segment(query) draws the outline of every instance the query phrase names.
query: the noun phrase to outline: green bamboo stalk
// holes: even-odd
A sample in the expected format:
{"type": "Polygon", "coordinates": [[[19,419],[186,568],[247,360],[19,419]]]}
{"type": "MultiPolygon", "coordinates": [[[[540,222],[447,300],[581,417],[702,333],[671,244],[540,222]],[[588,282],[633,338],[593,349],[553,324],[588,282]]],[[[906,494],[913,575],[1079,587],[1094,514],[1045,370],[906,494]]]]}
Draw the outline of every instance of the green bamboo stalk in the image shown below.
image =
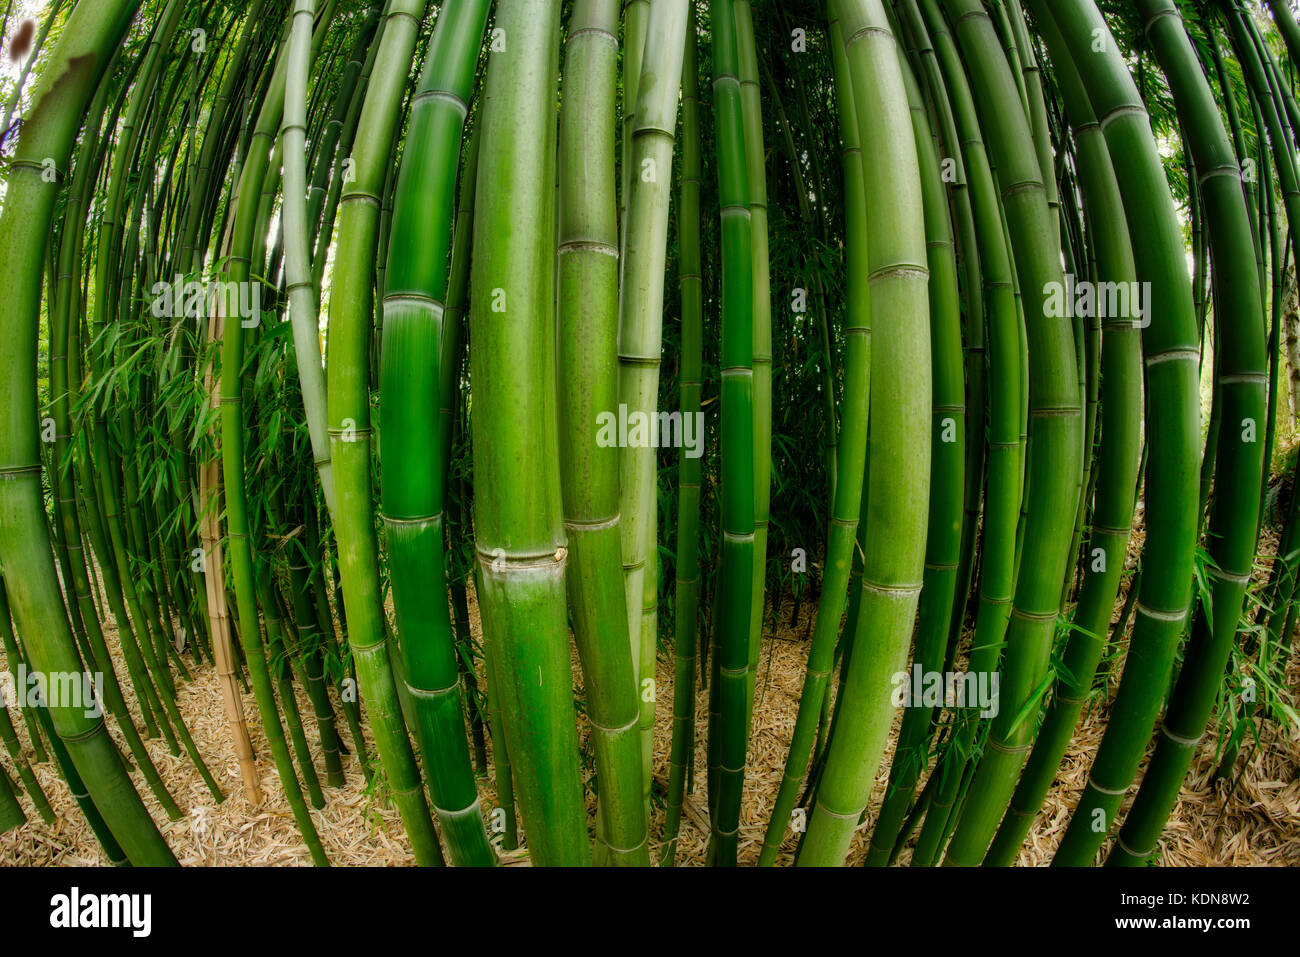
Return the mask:
{"type": "Polygon", "coordinates": [[[772,335],[766,171],[766,156],[763,138],[762,102],[754,37],[753,16],[749,0],[734,0],[733,9],[736,25],[738,71],[751,218],[751,254],[753,262],[753,345],[754,483],[755,535],[748,666],[748,702],[752,712],[758,662],[761,650],[764,619],[771,481],[772,411],[772,335]]]}
{"type": "Polygon", "coordinates": [[[834,0],[832,12],[841,21],[862,142],[877,145],[862,157],[867,196],[868,268],[872,312],[871,453],[865,480],[869,508],[865,517],[867,539],[881,544],[864,555],[859,613],[853,649],[808,829],[797,860],[800,866],[841,864],[867,801],[892,720],[891,677],[904,669],[921,582],[925,553],[924,517],[928,510],[929,489],[922,483],[900,482],[899,476],[928,472],[930,460],[931,375],[928,274],[920,169],[897,45],[879,0],[834,0]],[[872,202],[872,196],[890,197],[888,202],[872,202]]]}
{"type": "Polygon", "coordinates": [[[870,304],[866,202],[854,91],[844,47],[840,20],[834,15],[828,24],[835,83],[835,98],[842,145],[841,154],[845,203],[846,287],[844,385],[836,463],[835,495],[827,533],[826,562],[800,703],[783,778],[760,852],[760,867],[773,864],[798,798],[798,788],[806,774],[822,710],[828,699],[828,685],[855,554],[865,471],[871,370],[870,304]]]}
{"type": "Polygon", "coordinates": [[[373,317],[373,282],[383,185],[399,118],[400,106],[425,0],[394,0],[388,11],[376,65],[367,90],[352,157],[353,177],[344,185],[340,206],[329,324],[330,351],[326,389],[336,500],[333,516],[349,640],[361,695],[366,703],[376,748],[419,864],[441,865],[442,857],[399,702],[381,602],[371,479],[370,362],[373,317]]]}
{"type": "MultiPolygon", "coordinates": [[[[695,739],[696,668],[700,590],[699,529],[702,459],[683,448],[679,458],[674,645],[673,717],[662,863],[672,867],[677,849],[681,815],[695,739]]],[[[681,354],[679,376],[680,404],[683,421],[696,419],[701,409],[703,369],[703,297],[700,240],[700,192],[702,180],[697,13],[692,3],[688,15],[682,79],[680,193],[677,237],[679,286],[681,301],[681,354]]]]}
{"type": "Polygon", "coordinates": [[[1024,516],[1018,538],[1022,537],[1011,620],[1008,626],[997,714],[993,717],[989,745],[982,756],[945,859],[945,864],[973,864],[983,856],[1009,800],[1035,734],[1035,721],[1023,713],[1036,711],[1040,686],[1047,672],[1079,496],[1082,467],[1082,411],[1072,326],[1066,321],[1051,319],[1045,305],[1050,294],[1064,287],[1057,217],[1048,206],[1049,199],[1025,114],[1010,108],[1016,89],[1006,61],[995,54],[993,26],[976,0],[945,0],[959,43],[969,62],[971,78],[996,165],[1023,310],[1023,336],[1033,374],[1021,387],[1034,437],[1025,456],[1024,516]]]}
{"type": "MultiPolygon", "coordinates": [[[[1055,689],[1029,759],[985,862],[1002,866],[1012,864],[1056,776],[1091,688],[1107,642],[1110,620],[1122,578],[1135,505],[1141,449],[1142,372],[1139,333],[1130,320],[1119,317],[1102,323],[1101,442],[1094,471],[1097,481],[1085,573],[1055,689]]],[[[1063,94],[1077,144],[1077,161],[1089,232],[1096,259],[1096,274],[1100,281],[1128,284],[1137,278],[1120,189],[1105,139],[1071,60],[1064,56],[1053,63],[1054,75],[1063,94]]],[[[1045,18],[1038,27],[1046,37],[1058,37],[1056,22],[1045,18]]],[[[1049,45],[1059,50],[1055,38],[1049,45]]]]}
{"type": "MultiPolygon", "coordinates": [[[[9,371],[0,387],[6,414],[0,428],[0,471],[8,479],[0,484],[0,555],[18,628],[27,642],[31,665],[41,673],[83,673],[56,578],[42,500],[36,376],[38,327],[46,245],[58,190],[42,176],[45,160],[52,159],[55,169],[67,168],[76,134],[113,50],[120,41],[139,5],[131,0],[88,0],[76,6],[41,76],[11,164],[0,225],[0,271],[14,280],[0,294],[0,364],[9,371]]],[[[50,707],[51,725],[117,843],[134,864],[175,864],[174,858],[135,791],[102,717],[88,718],[81,707],[50,707]]]]}
{"type": "Polygon", "coordinates": [[[710,687],[712,716],[709,735],[710,799],[712,826],[709,855],[714,864],[735,866],[748,734],[748,667],[752,603],[754,540],[754,422],[751,219],[734,15],[731,0],[712,0],[710,7],[714,66],[714,103],[722,245],[721,445],[722,525],[722,563],[719,607],[714,626],[716,646],[710,687]]]}
{"type": "Polygon", "coordinates": [[[628,619],[623,588],[618,507],[620,453],[616,447],[598,444],[595,426],[618,403],[618,265],[613,124],[617,55],[617,0],[577,0],[570,19],[559,133],[558,343],[560,454],[565,529],[569,551],[567,584],[574,634],[582,665],[588,714],[594,740],[599,797],[598,840],[602,857],[616,865],[648,865],[646,806],[643,797],[639,699],[630,639],[623,629],[628,619]]]}
{"type": "Polygon", "coordinates": [[[1150,325],[1142,332],[1147,382],[1147,432],[1149,436],[1143,576],[1134,630],[1112,716],[1090,773],[1089,781],[1053,863],[1088,865],[1107,834],[1124,793],[1136,771],[1157,716],[1191,598],[1191,574],[1197,528],[1197,463],[1199,454],[1198,347],[1195,312],[1180,228],[1160,157],[1139,94],[1114,38],[1092,0],[1064,0],[1051,5],[1035,0],[1032,5],[1039,18],[1054,17],[1069,50],[1053,51],[1054,57],[1071,56],[1105,134],[1122,193],[1139,279],[1150,282],[1150,325]]]}
{"type": "MultiPolygon", "coordinates": [[[[296,776],[277,708],[259,621],[254,558],[250,537],[247,478],[245,472],[245,424],[243,412],[244,322],[254,320],[229,314],[228,303],[218,300],[216,311],[220,333],[213,337],[221,341],[221,374],[218,388],[221,429],[221,454],[230,565],[236,596],[236,624],[263,726],[285,794],[299,829],[318,867],[328,864],[296,776]]],[[[258,190],[270,165],[271,146],[283,106],[286,57],[279,56],[268,91],[261,104],[253,134],[231,202],[236,206],[228,241],[227,282],[252,282],[250,265],[260,225],[266,228],[258,213],[260,198],[258,190]]]]}
{"type": "Polygon", "coordinates": [[[1198,172],[1215,275],[1215,311],[1220,331],[1216,383],[1222,397],[1224,427],[1220,433],[1209,537],[1212,617],[1208,622],[1203,606],[1196,614],[1181,670],[1147,773],[1106,863],[1140,865],[1150,857],[1174,805],[1209,719],[1234,642],[1253,567],[1260,502],[1253,492],[1267,476],[1267,461],[1256,433],[1267,403],[1263,311],[1238,160],[1193,45],[1171,0],[1139,0],[1138,7],[1155,53],[1165,73],[1198,172]]]}
{"type": "Polygon", "coordinates": [[[653,737],[657,633],[657,570],[649,566],[657,560],[656,448],[658,444],[649,433],[661,431],[658,405],[666,251],[674,139],[686,27],[687,0],[652,0],[648,13],[645,46],[636,92],[636,104],[625,161],[630,172],[621,269],[618,338],[619,379],[618,408],[603,409],[621,420],[624,405],[630,426],[628,440],[620,455],[620,524],[626,600],[633,663],[639,691],[643,795],[649,799],[653,737]],[[632,425],[634,415],[646,423],[639,439],[632,425]],[[652,615],[643,614],[651,595],[652,615]]]}
{"type": "Polygon", "coordinates": [[[313,280],[310,230],[315,221],[309,216],[307,191],[306,120],[309,76],[312,68],[312,30],[316,0],[295,0],[291,18],[285,77],[283,118],[278,146],[282,149],[284,190],[283,225],[285,280],[298,374],[313,455],[327,509],[334,511],[334,483],[327,430],[324,373],[321,359],[316,286],[313,280]]]}
{"type": "Polygon", "coordinates": [[[496,8],[495,28],[504,31],[505,49],[491,54],[486,82],[472,261],[470,330],[476,545],[480,561],[479,605],[504,719],[504,731],[534,864],[580,866],[590,861],[577,750],[564,589],[567,554],[561,535],[558,447],[554,418],[554,306],[550,276],[555,262],[551,213],[555,192],[547,155],[555,146],[555,81],[560,21],[558,6],[541,0],[503,0],[496,8]]]}
{"type": "MultiPolygon", "coordinates": [[[[988,322],[988,445],[981,546],[978,606],[966,674],[978,681],[980,675],[995,673],[1001,657],[1014,593],[1016,532],[1021,501],[1022,451],[1020,428],[1021,366],[1014,274],[995,182],[972,92],[955,43],[935,0],[922,0],[920,7],[947,88],[965,163],[988,322]]],[[[913,854],[913,865],[931,865],[939,858],[946,834],[951,831],[953,813],[981,725],[973,710],[963,712],[934,773],[938,780],[913,854]]],[[[955,642],[951,641],[944,672],[955,655],[955,642]]],[[[911,18],[917,30],[923,25],[911,18]]]]}
{"type": "Polygon", "coordinates": [[[23,810],[17,799],[12,781],[4,767],[0,764],[0,834],[21,826],[26,823],[27,819],[23,810]]]}
{"type": "Polygon", "coordinates": [[[495,861],[479,807],[464,722],[462,697],[445,583],[443,427],[440,411],[440,339],[447,280],[446,248],[450,244],[462,130],[489,6],[486,0],[476,0],[447,9],[438,19],[413,102],[394,202],[383,308],[384,335],[380,368],[381,419],[387,434],[380,447],[383,514],[398,631],[435,811],[454,864],[491,866],[495,861]]]}
{"type": "Polygon", "coordinates": [[[0,695],[0,738],[4,744],[27,792],[43,821],[48,825],[54,824],[56,818],[47,798],[28,761],[9,714],[11,703],[3,700],[3,695],[0,695]]]}
{"type": "MultiPolygon", "coordinates": [[[[927,528],[925,568],[919,606],[913,667],[924,673],[942,671],[956,592],[963,518],[966,421],[965,388],[961,334],[961,310],[955,242],[940,162],[918,85],[905,59],[900,60],[909,99],[920,168],[930,276],[930,322],[932,349],[932,456],[929,479],[931,495],[927,528]]],[[[889,791],[877,819],[866,861],[870,866],[888,863],[919,779],[928,764],[930,728],[935,709],[908,700],[891,768],[889,791]]]]}

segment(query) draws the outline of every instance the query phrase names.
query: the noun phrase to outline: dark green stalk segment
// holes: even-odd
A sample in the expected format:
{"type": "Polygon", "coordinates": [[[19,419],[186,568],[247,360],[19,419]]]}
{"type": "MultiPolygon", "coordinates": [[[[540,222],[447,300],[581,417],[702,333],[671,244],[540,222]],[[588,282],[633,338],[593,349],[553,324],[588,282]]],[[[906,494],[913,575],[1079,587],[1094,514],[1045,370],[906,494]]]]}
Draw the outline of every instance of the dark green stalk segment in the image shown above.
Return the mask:
{"type": "Polygon", "coordinates": [[[0,764],[0,835],[26,823],[27,818],[15,795],[13,783],[4,767],[0,764]]]}
{"type": "MultiPolygon", "coordinates": [[[[349,636],[360,692],[366,704],[377,749],[419,864],[440,865],[443,860],[398,699],[381,601],[371,481],[370,360],[373,318],[373,280],[383,187],[397,128],[407,71],[426,4],[423,0],[397,0],[390,6],[374,74],[368,88],[352,158],[355,177],[344,186],[339,213],[339,233],[330,310],[327,397],[336,501],[333,515],[349,636]]],[[[437,477],[427,470],[422,479],[431,482],[437,477]]],[[[442,596],[441,577],[437,577],[437,595],[442,596]]]]}
{"type": "MultiPolygon", "coordinates": [[[[962,533],[966,427],[965,386],[961,332],[961,305],[955,244],[940,162],[917,83],[905,59],[900,61],[911,108],[921,178],[930,276],[929,296],[932,373],[932,454],[929,477],[930,495],[923,585],[919,604],[913,668],[924,674],[943,671],[956,589],[962,533]]],[[[887,865],[919,779],[928,764],[930,730],[934,709],[908,697],[890,774],[889,792],[878,816],[866,861],[868,865],[887,865]]]]}
{"type": "Polygon", "coordinates": [[[1200,356],[1194,304],[1180,226],[1146,112],[1119,48],[1092,0],[1032,1],[1038,18],[1054,17],[1067,49],[1052,51],[1054,61],[1068,55],[1073,60],[1105,135],[1122,194],[1139,280],[1151,283],[1143,339],[1146,374],[1148,452],[1144,570],[1133,633],[1112,715],[1091,771],[1088,784],[1054,860],[1056,864],[1088,865],[1106,836],[1125,791],[1133,779],[1161,707],[1177,644],[1190,604],[1193,560],[1198,521],[1199,407],[1197,372],[1200,356]]]}
{"type": "Polygon", "coordinates": [[[1255,492],[1265,474],[1266,462],[1258,434],[1267,404],[1263,307],[1238,160],[1194,48],[1172,0],[1137,0],[1146,30],[1170,86],[1198,177],[1215,276],[1215,317],[1219,329],[1216,384],[1223,410],[1208,539],[1212,585],[1210,621],[1203,606],[1197,611],[1180,673],[1152,760],[1107,863],[1141,865],[1151,856],[1173,806],[1212,711],[1234,641],[1253,566],[1260,504],[1255,492]]]}
{"type": "Polygon", "coordinates": [[[797,863],[802,866],[841,865],[867,801],[892,720],[891,693],[896,675],[904,670],[925,562],[925,517],[930,503],[927,483],[900,482],[898,476],[928,474],[931,455],[931,363],[929,277],[920,169],[898,49],[882,4],[876,0],[836,0],[831,6],[841,23],[862,144],[873,144],[862,155],[867,200],[868,270],[872,314],[871,451],[866,476],[866,539],[873,544],[863,557],[861,594],[852,654],[845,677],[813,811],[797,863]]]}
{"type": "Polygon", "coordinates": [[[759,866],[773,865],[790,821],[809,762],[834,662],[835,648],[846,603],[859,525],[866,460],[871,364],[870,290],[866,199],[853,84],[844,47],[841,22],[834,14],[828,24],[833,62],[845,200],[846,278],[844,389],[839,417],[841,425],[836,461],[835,495],[827,534],[826,563],[799,706],[784,773],[760,853],[759,866]]]}
{"type": "Polygon", "coordinates": [[[396,190],[386,275],[380,372],[382,500],[397,626],[434,806],[453,864],[492,865],[495,861],[479,807],[464,720],[459,673],[445,586],[443,429],[451,426],[440,415],[442,321],[448,274],[447,254],[456,202],[456,178],[464,123],[489,6],[488,0],[475,0],[450,7],[438,19],[413,102],[396,190]]]}
{"type": "MultiPolygon", "coordinates": [[[[1020,337],[1013,270],[995,182],[982,135],[974,99],[955,42],[935,0],[922,0],[921,8],[947,89],[967,173],[974,232],[981,269],[988,327],[988,449],[977,612],[967,671],[974,679],[995,672],[1002,653],[1015,581],[1015,547],[1021,500],[1022,458],[1020,427],[1021,379],[1020,337]]],[[[939,858],[979,728],[979,719],[971,709],[962,714],[934,773],[938,778],[913,857],[913,865],[930,866],[939,858]]]]}
{"type": "Polygon", "coordinates": [[[764,613],[771,483],[772,411],[772,352],[769,247],[765,149],[763,139],[762,104],[750,0],[735,0],[733,7],[736,28],[738,68],[751,217],[751,252],[753,263],[753,345],[754,483],[755,532],[748,671],[748,698],[752,710],[758,664],[761,651],[764,613]]]}
{"type": "Polygon", "coordinates": [[[1022,536],[1014,598],[990,739],[974,776],[944,864],[970,865],[979,863],[1008,804],[1034,737],[1039,696],[1048,668],[1078,502],[1082,462],[1082,412],[1072,325],[1047,309],[1049,295],[1064,288],[1057,217],[1051,209],[1025,114],[1011,108],[1016,87],[1005,59],[997,55],[994,27],[977,0],[945,0],[964,54],[995,161],[1024,315],[1024,333],[1031,374],[1028,385],[1028,424],[1033,437],[1026,454],[1022,536]]]}
{"type": "MultiPolygon", "coordinates": [[[[1057,773],[1072,736],[1106,646],[1111,617],[1123,573],[1134,510],[1141,453],[1142,372],[1140,334],[1132,321],[1119,316],[1102,322],[1101,437],[1094,473],[1097,479],[1085,573],[1063,659],[1064,669],[1058,674],[1052,700],[1023,773],[985,863],[1004,866],[1013,863],[1057,773]]],[[[1137,277],[1120,190],[1105,139],[1071,60],[1065,56],[1052,64],[1077,141],[1077,165],[1098,280],[1128,287],[1137,277]]],[[[1052,48],[1060,50],[1055,22],[1047,18],[1038,25],[1052,48]]]]}
{"type": "Polygon", "coordinates": [[[565,601],[566,550],[562,541],[554,390],[553,210],[555,191],[550,156],[555,146],[555,82],[560,23],[559,6],[544,0],[502,0],[496,7],[495,25],[508,39],[505,49],[491,53],[486,83],[478,180],[493,187],[482,190],[476,200],[470,314],[475,529],[480,566],[479,602],[518,795],[533,863],[543,866],[588,864],[590,853],[578,758],[565,601]]]}
{"type": "MultiPolygon", "coordinates": [[[[700,588],[699,527],[701,499],[702,458],[683,447],[679,461],[674,640],[673,724],[670,750],[663,864],[673,865],[685,791],[695,740],[695,694],[700,588]]],[[[701,141],[697,22],[693,3],[689,8],[682,80],[681,121],[681,169],[678,226],[678,270],[681,305],[680,405],[683,421],[694,421],[701,411],[703,348],[703,301],[700,229],[701,141]]]]}
{"type": "MultiPolygon", "coordinates": [[[[140,4],[131,0],[86,0],[76,6],[40,78],[9,171],[0,228],[0,274],[10,278],[0,295],[0,358],[7,373],[0,385],[4,418],[0,426],[0,556],[19,631],[26,641],[31,667],[47,675],[83,673],[58,584],[42,495],[37,403],[37,343],[46,247],[58,189],[43,176],[45,159],[52,160],[55,168],[66,171],[78,129],[111,56],[140,4]]],[[[174,865],[175,860],[140,799],[101,717],[88,717],[82,707],[50,707],[50,722],[115,841],[135,865],[174,865]]]]}
{"type": "Polygon", "coordinates": [[[646,809],[643,794],[639,696],[627,623],[619,524],[619,448],[598,441],[597,423],[618,406],[618,245],[614,159],[614,123],[618,11],[617,0],[577,0],[570,22],[559,133],[558,342],[560,455],[565,528],[568,545],[567,589],[595,747],[600,809],[597,838],[608,861],[616,865],[648,865],[646,809]]]}
{"type": "Polygon", "coordinates": [[[748,668],[754,556],[754,431],[752,229],[734,15],[731,0],[711,0],[710,15],[713,35],[714,105],[717,144],[718,192],[721,221],[721,415],[722,557],[720,607],[713,621],[717,644],[710,690],[717,716],[710,729],[710,774],[716,777],[716,787],[710,786],[710,802],[713,810],[710,855],[716,865],[735,866],[748,736],[748,668]]]}

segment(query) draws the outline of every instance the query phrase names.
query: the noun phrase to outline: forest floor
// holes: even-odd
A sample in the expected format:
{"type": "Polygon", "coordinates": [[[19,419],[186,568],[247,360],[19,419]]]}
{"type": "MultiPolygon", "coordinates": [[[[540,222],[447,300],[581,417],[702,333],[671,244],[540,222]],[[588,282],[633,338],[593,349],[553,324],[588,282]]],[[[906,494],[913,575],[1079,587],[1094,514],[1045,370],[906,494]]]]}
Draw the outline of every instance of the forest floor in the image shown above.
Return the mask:
{"type": "MultiPolygon", "coordinates": [[[[170,822],[137,774],[137,788],[183,865],[310,865],[309,853],[302,843],[270,757],[251,691],[242,697],[265,796],[259,807],[245,800],[215,667],[195,667],[187,654],[193,679],[178,682],[177,705],[226,799],[218,804],[187,757],[170,755],[162,739],[145,741],[162,777],[184,814],[170,822]]],[[[1248,735],[1238,762],[1239,779],[1233,792],[1213,779],[1220,739],[1214,726],[1204,737],[1177,807],[1160,841],[1160,863],[1174,865],[1300,865],[1300,731],[1271,722],[1261,722],[1257,747],[1248,735]]],[[[790,623],[788,609],[765,635],[759,669],[740,834],[739,863],[755,864],[780,783],[801,689],[816,602],[804,601],[796,621],[790,623]]],[[[325,789],[326,807],[312,813],[328,858],[337,865],[413,865],[397,810],[364,777],[356,756],[344,757],[345,786],[325,789]]],[[[43,825],[24,793],[20,797],[30,822],[0,837],[0,865],[105,865],[108,861],[50,761],[34,768],[57,816],[55,824],[43,825]]],[[[1078,728],[1060,772],[1018,861],[1020,865],[1046,865],[1063,833],[1105,727],[1108,707],[1099,694],[1078,728]]],[[[651,860],[661,857],[673,689],[672,657],[661,649],[658,666],[651,860]]],[[[676,861],[680,865],[703,865],[708,841],[704,734],[696,733],[695,792],[687,797],[676,861]]],[[[886,786],[890,754],[882,762],[866,823],[856,831],[847,863],[860,863],[886,786]]],[[[319,737],[306,695],[299,689],[305,731],[323,784],[319,737]]],[[[491,773],[479,779],[480,802],[486,814],[497,805],[491,773]]],[[[580,709],[579,720],[585,775],[592,776],[588,735],[580,709]]],[[[707,692],[696,695],[697,732],[707,726],[707,692]]],[[[797,838],[787,831],[778,864],[791,863],[797,838]]],[[[1292,655],[1286,687],[1300,688],[1300,656],[1292,655]]],[[[506,864],[527,864],[526,850],[503,853],[506,864]]],[[[117,633],[109,619],[105,635],[117,661],[117,633]]],[[[479,637],[479,616],[470,590],[472,631],[479,637]]],[[[582,700],[581,679],[574,653],[575,697],[582,700]]],[[[1119,669],[1110,670],[1108,693],[1114,695],[1119,669]]],[[[123,739],[110,718],[112,733],[125,752],[123,739]]],[[[588,786],[589,809],[594,813],[595,797],[588,786]]],[[[902,851],[900,863],[907,863],[911,849],[902,851]]],[[[350,744],[340,713],[340,731],[350,744]]]]}

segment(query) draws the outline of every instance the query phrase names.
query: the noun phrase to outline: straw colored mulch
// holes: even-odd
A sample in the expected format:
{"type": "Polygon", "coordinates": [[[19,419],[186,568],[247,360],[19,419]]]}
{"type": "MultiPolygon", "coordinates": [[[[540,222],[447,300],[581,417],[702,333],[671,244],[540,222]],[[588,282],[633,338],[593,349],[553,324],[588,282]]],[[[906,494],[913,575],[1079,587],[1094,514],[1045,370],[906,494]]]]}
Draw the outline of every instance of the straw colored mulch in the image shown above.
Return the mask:
{"type": "MultiPolygon", "coordinates": [[[[186,757],[169,755],[162,740],[146,741],[165,783],[184,812],[180,820],[169,822],[137,774],[138,788],[182,865],[310,865],[264,741],[252,693],[244,694],[244,706],[262,778],[265,800],[256,808],[245,799],[214,668],[194,669],[194,679],[178,687],[178,705],[206,762],[227,796],[218,804],[186,757]]],[[[1300,734],[1265,722],[1259,747],[1251,749],[1235,793],[1227,800],[1211,781],[1218,739],[1212,730],[1206,738],[1161,843],[1161,863],[1176,865],[1300,865],[1300,734]]],[[[806,601],[793,625],[787,598],[774,634],[766,636],[759,668],[739,850],[741,864],[755,863],[778,788],[798,705],[815,605],[806,601]]],[[[334,865],[413,865],[397,811],[384,800],[381,783],[367,787],[355,755],[345,757],[346,786],[325,790],[326,808],[312,813],[327,855],[334,865]]],[[[59,817],[53,826],[43,825],[24,795],[20,797],[32,820],[0,838],[0,865],[92,865],[108,863],[68,792],[48,762],[34,768],[59,817]]],[[[1104,705],[1086,716],[1018,863],[1025,865],[1047,864],[1066,826],[1105,726],[1104,705]]],[[[659,860],[663,827],[662,789],[667,780],[673,679],[671,659],[661,656],[658,667],[652,859],[659,860]]],[[[697,734],[696,791],[686,799],[677,864],[703,865],[708,838],[705,781],[707,759],[702,734],[697,734]]],[[[304,695],[299,702],[320,775],[324,771],[311,709],[304,695]]],[[[874,820],[871,816],[855,836],[848,863],[861,862],[874,820]]],[[[888,775],[888,752],[879,772],[871,807],[878,807],[888,775]]],[[[489,777],[479,784],[482,807],[492,809],[496,797],[489,777]]],[[[697,694],[697,731],[707,726],[707,693],[697,694]]],[[[778,863],[789,864],[794,854],[794,837],[788,833],[778,863]]],[[[1287,686],[1300,687],[1300,662],[1292,660],[1287,686]]],[[[526,864],[526,851],[504,854],[506,864],[526,864]]],[[[350,739],[340,713],[339,730],[350,748],[350,739]]],[[[471,613],[477,635],[478,617],[471,592],[471,613]]],[[[117,634],[109,631],[108,642],[116,653],[117,634]]],[[[110,729],[125,751],[121,737],[110,718],[110,729]]]]}

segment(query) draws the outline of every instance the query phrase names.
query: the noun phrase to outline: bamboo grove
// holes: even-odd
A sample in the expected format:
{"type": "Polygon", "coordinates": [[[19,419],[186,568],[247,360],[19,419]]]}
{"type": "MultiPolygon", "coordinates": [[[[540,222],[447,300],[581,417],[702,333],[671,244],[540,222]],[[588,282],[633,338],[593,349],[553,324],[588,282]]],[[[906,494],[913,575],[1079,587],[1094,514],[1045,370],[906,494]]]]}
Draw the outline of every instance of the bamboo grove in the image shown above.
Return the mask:
{"type": "Polygon", "coordinates": [[[1017,861],[1067,760],[1087,762],[1053,865],[1151,863],[1197,754],[1210,750],[1225,781],[1297,729],[1287,675],[1300,596],[1299,309],[1296,304],[1300,27],[1285,0],[256,0],[12,0],[5,4],[0,265],[0,632],[10,691],[43,674],[44,690],[0,707],[0,832],[56,813],[33,768],[50,763],[113,864],[175,864],[160,823],[187,815],[156,765],[160,753],[186,757],[214,803],[284,797],[312,862],[329,864],[318,817],[353,770],[397,812],[415,863],[493,866],[522,852],[536,865],[674,865],[687,829],[708,829],[708,864],[1008,865],[1017,861]],[[774,702],[765,658],[778,631],[806,666],[775,766],[756,766],[755,726],[774,702]],[[210,671],[236,768],[187,728],[180,692],[210,671]],[[1099,747],[1082,749],[1076,730],[1095,711],[1106,717],[1099,747]],[[779,783],[755,811],[757,779],[779,783]]]}

